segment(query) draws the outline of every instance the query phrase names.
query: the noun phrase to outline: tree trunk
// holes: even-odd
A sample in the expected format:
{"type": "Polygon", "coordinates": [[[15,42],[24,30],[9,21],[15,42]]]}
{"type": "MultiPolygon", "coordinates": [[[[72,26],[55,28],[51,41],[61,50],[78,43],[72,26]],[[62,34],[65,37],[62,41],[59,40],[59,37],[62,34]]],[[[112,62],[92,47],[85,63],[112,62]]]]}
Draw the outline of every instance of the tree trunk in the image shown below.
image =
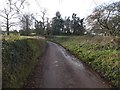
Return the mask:
{"type": "Polygon", "coordinates": [[[6,26],[7,30],[7,35],[9,35],[9,21],[7,17],[7,28],[6,26]]]}

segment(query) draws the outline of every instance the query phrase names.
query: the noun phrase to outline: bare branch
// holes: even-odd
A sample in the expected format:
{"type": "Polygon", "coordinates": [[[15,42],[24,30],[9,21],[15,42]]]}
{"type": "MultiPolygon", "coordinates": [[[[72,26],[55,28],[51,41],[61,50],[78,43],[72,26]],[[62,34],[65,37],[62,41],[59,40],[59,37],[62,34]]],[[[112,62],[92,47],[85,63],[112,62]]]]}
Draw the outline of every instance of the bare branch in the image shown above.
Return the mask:
{"type": "Polygon", "coordinates": [[[0,16],[6,19],[8,18],[0,14],[0,16]]]}
{"type": "Polygon", "coordinates": [[[11,14],[9,19],[12,19],[13,17],[16,13],[17,12],[13,13],[12,16],[11,14]]]}
{"type": "Polygon", "coordinates": [[[20,5],[19,8],[21,8],[21,7],[24,3],[26,0],[23,0],[20,5]]]}
{"type": "Polygon", "coordinates": [[[6,25],[2,25],[2,27],[6,27],[6,25]]]}

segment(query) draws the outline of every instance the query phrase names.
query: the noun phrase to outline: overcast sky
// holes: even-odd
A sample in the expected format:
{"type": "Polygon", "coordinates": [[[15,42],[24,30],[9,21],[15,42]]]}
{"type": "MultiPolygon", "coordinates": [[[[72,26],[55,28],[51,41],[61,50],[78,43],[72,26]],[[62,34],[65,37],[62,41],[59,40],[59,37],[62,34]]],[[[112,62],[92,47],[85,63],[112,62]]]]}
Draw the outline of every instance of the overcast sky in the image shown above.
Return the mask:
{"type": "Polygon", "coordinates": [[[40,7],[48,9],[47,10],[47,12],[50,18],[54,16],[55,16],[55,12],[57,11],[61,11],[60,12],[64,18],[66,16],[71,16],[73,12],[74,13],[77,13],[80,18],[87,17],[85,16],[89,15],[96,6],[104,3],[112,3],[114,1],[114,2],[119,0],[30,0],[29,0],[30,6],[29,10],[31,10],[33,12],[39,12],[39,9],[40,7]]]}
{"type": "MultiPolygon", "coordinates": [[[[85,17],[91,13],[94,8],[98,5],[105,3],[113,3],[111,2],[115,1],[113,2],[118,1],[120,0],[25,0],[28,1],[29,5],[23,10],[27,12],[31,11],[29,12],[34,13],[39,13],[41,8],[46,8],[47,10],[47,14],[49,18],[53,18],[51,17],[55,16],[56,11],[60,11],[60,12],[64,18],[66,16],[71,16],[73,12],[74,13],[75,13],[81,18],[85,17]]],[[[1,9],[3,5],[6,5],[3,3],[7,0],[0,0],[0,7],[1,9]]]]}

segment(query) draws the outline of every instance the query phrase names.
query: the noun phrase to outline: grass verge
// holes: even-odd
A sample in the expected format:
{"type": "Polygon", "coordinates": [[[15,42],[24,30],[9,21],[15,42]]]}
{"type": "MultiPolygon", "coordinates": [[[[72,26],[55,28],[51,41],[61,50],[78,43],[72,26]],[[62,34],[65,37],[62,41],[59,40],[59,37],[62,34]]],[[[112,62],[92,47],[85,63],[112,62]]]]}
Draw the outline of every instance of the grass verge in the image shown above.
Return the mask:
{"type": "Polygon", "coordinates": [[[110,37],[94,36],[63,36],[60,37],[56,36],[57,37],[49,38],[48,39],[48,40],[59,43],[70,51],[74,54],[84,62],[91,66],[91,67],[99,73],[105,78],[110,81],[111,84],[116,87],[120,87],[120,56],[119,58],[120,52],[120,38],[110,37]]]}

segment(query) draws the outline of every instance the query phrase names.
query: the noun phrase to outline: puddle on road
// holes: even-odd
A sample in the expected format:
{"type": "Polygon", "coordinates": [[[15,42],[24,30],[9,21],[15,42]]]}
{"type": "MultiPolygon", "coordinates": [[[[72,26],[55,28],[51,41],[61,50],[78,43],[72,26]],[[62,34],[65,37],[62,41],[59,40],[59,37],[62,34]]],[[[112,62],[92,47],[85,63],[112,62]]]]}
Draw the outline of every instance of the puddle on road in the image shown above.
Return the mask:
{"type": "MultiPolygon", "coordinates": [[[[81,63],[79,59],[76,58],[72,55],[71,55],[68,53],[67,52],[62,46],[55,44],[57,43],[49,42],[55,45],[57,48],[58,46],[58,49],[66,59],[67,61],[68,59],[68,62],[77,68],[81,70],[85,70],[85,68],[83,64],[84,63],[81,63]]],[[[57,62],[56,61],[56,63],[57,63],[57,62]]]]}
{"type": "Polygon", "coordinates": [[[57,61],[52,62],[55,64],[59,62],[57,61]]]}
{"type": "Polygon", "coordinates": [[[63,55],[66,59],[66,60],[70,61],[68,62],[72,64],[81,70],[85,70],[85,68],[83,64],[76,58],[72,55],[71,55],[68,53],[67,52],[63,47],[59,46],[59,50],[63,55]]]}

